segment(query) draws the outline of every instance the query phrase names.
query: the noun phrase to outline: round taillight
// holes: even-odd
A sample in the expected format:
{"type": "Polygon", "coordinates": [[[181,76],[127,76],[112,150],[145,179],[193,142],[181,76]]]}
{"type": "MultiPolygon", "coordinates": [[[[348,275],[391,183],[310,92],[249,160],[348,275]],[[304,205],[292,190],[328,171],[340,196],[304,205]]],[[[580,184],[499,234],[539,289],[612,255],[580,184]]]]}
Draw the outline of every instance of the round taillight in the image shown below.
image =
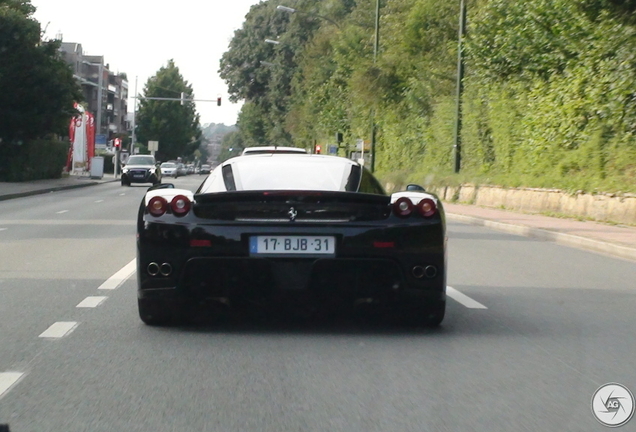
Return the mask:
{"type": "Polygon", "coordinates": [[[425,198],[418,203],[417,208],[420,215],[427,218],[433,216],[436,212],[437,209],[434,200],[429,198],[425,198]]]}
{"type": "Polygon", "coordinates": [[[163,197],[155,196],[149,200],[147,207],[148,212],[152,215],[156,217],[162,216],[167,211],[168,205],[167,201],[163,197]]]}
{"type": "Polygon", "coordinates": [[[182,195],[176,195],[172,200],[170,205],[172,210],[172,213],[176,216],[183,216],[189,212],[191,207],[191,202],[186,196],[182,195]]]}
{"type": "Polygon", "coordinates": [[[410,216],[413,210],[413,205],[410,199],[405,197],[397,199],[393,205],[393,211],[396,216],[400,217],[405,218],[410,216]]]}

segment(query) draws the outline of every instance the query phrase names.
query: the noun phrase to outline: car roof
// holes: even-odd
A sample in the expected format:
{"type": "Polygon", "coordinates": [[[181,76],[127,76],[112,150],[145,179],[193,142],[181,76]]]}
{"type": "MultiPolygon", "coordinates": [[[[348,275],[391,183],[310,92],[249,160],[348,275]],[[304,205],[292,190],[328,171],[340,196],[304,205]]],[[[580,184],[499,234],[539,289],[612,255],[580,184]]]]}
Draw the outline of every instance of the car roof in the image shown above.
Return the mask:
{"type": "Polygon", "coordinates": [[[224,178],[231,177],[236,191],[258,190],[306,190],[343,191],[348,187],[350,176],[356,167],[360,170],[360,165],[356,162],[342,157],[325,155],[271,153],[267,154],[259,154],[248,157],[238,156],[228,160],[217,167],[201,186],[200,191],[204,193],[226,191],[224,178]]]}

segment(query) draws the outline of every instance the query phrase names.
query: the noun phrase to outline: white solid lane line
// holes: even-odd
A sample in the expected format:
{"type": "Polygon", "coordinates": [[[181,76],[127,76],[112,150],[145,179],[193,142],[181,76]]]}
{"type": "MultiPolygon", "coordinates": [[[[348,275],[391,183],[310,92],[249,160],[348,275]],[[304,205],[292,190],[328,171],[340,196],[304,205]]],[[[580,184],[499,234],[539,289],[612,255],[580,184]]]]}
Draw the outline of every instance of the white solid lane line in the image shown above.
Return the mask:
{"type": "Polygon", "coordinates": [[[104,201],[105,200],[99,200],[95,201],[95,203],[100,203],[104,201]]]}
{"type": "Polygon", "coordinates": [[[0,398],[13,386],[15,385],[24,374],[19,372],[4,372],[0,374],[0,398]]]}
{"type": "Polygon", "coordinates": [[[125,194],[127,193],[121,193],[118,195],[123,196],[127,195],[125,194]]]}
{"type": "Polygon", "coordinates": [[[64,210],[56,212],[58,214],[62,214],[67,212],[70,210],[64,210]]]}
{"type": "Polygon", "coordinates": [[[103,290],[112,290],[117,288],[120,286],[129,278],[135,273],[136,269],[136,259],[134,259],[121,269],[102,284],[98,289],[103,290]]]}
{"type": "Polygon", "coordinates": [[[86,298],[75,307],[79,308],[94,308],[101,304],[108,297],[104,296],[90,296],[86,298]]]}
{"type": "Polygon", "coordinates": [[[0,232],[1,231],[7,230],[7,228],[0,228],[0,232]]]}
{"type": "Polygon", "coordinates": [[[69,334],[73,330],[74,330],[78,323],[76,322],[57,322],[52,324],[49,328],[39,335],[39,337],[44,338],[60,338],[65,336],[69,334]]]}
{"type": "Polygon", "coordinates": [[[475,309],[487,309],[487,307],[462,293],[452,287],[448,286],[446,291],[447,295],[459,303],[468,308],[475,309]]]}

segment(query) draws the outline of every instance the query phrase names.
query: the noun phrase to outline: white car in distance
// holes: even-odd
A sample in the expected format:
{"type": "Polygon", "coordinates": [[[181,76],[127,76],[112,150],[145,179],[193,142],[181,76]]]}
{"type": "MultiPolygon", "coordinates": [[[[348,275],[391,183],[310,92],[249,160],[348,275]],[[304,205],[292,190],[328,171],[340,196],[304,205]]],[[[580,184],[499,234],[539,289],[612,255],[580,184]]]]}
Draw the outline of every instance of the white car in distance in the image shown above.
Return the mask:
{"type": "Polygon", "coordinates": [[[177,164],[170,162],[165,162],[161,164],[161,168],[162,176],[172,177],[177,178],[178,176],[178,169],[177,164]]]}

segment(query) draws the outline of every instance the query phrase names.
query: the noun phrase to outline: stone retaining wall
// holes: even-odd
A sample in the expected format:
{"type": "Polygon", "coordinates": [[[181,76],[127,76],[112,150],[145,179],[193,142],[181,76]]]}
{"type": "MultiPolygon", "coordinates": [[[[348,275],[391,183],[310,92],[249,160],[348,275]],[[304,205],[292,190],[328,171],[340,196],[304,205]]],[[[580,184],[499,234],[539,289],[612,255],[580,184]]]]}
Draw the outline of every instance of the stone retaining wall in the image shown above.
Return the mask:
{"type": "Polygon", "coordinates": [[[468,184],[457,187],[430,187],[430,191],[437,194],[442,200],[473,204],[482,206],[529,212],[543,213],[550,212],[575,217],[581,217],[601,221],[636,225],[636,194],[604,194],[566,193],[559,190],[522,188],[507,188],[492,186],[477,186],[468,184]]]}

